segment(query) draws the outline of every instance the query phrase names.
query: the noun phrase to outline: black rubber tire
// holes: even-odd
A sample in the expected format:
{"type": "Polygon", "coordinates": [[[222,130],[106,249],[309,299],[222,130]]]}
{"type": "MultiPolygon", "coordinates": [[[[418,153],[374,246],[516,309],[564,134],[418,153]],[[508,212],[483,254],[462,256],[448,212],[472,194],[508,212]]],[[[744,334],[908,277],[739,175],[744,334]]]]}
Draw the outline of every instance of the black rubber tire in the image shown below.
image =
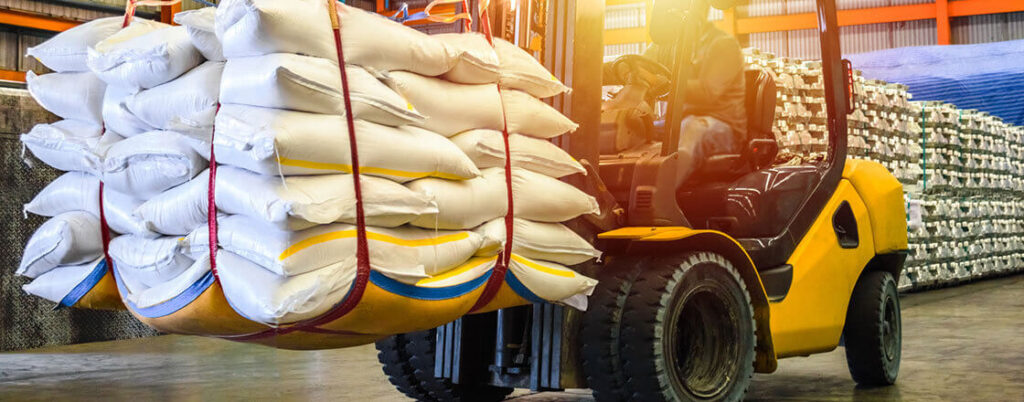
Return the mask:
{"type": "Polygon", "coordinates": [[[375,346],[378,351],[378,360],[382,365],[382,369],[396,389],[408,397],[417,400],[427,400],[428,394],[419,384],[413,375],[414,369],[409,362],[409,357],[405,351],[405,344],[409,342],[402,333],[375,342],[375,346]]]}
{"type": "Polygon", "coordinates": [[[897,285],[890,272],[880,271],[870,271],[863,274],[855,286],[848,309],[844,331],[844,338],[848,367],[854,381],[863,386],[885,386],[894,384],[898,376],[901,354],[901,316],[897,285]]]}
{"type": "Polygon", "coordinates": [[[740,275],[730,262],[721,255],[708,252],[694,252],[675,257],[652,259],[637,278],[626,301],[622,352],[624,373],[628,379],[627,387],[631,392],[629,400],[644,401],[738,401],[744,398],[753,373],[756,343],[756,328],[751,298],[740,275]]]}
{"type": "Polygon", "coordinates": [[[629,399],[630,394],[626,389],[626,378],[622,371],[621,356],[621,329],[623,310],[634,280],[639,273],[635,261],[624,261],[604,269],[597,277],[599,282],[590,299],[588,309],[583,315],[579,337],[582,343],[580,351],[582,359],[582,364],[588,386],[592,389],[594,399],[598,402],[624,401],[629,399]]]}
{"type": "Polygon", "coordinates": [[[451,402],[472,401],[488,402],[504,400],[514,389],[484,385],[453,384],[450,380],[434,377],[434,367],[436,339],[436,330],[431,330],[399,335],[377,342],[378,357],[384,365],[384,371],[399,391],[413,399],[428,402],[451,402]],[[395,356],[405,360],[395,361],[395,356]]]}

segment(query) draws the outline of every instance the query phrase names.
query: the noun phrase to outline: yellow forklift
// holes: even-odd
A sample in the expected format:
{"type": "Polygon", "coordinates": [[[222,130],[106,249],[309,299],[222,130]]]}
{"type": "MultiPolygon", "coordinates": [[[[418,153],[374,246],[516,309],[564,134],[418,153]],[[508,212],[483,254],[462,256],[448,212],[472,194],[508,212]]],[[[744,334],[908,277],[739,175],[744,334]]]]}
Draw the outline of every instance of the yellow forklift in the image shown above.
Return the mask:
{"type": "MultiPolygon", "coordinates": [[[[573,222],[576,232],[591,236],[605,256],[599,262],[573,267],[600,280],[586,313],[542,303],[465,317],[433,330],[393,336],[377,343],[378,356],[391,382],[408,397],[425,401],[496,401],[520,387],[540,391],[590,387],[597,401],[733,401],[743,399],[753,373],[775,372],[778,359],[827,352],[843,344],[853,381],[864,386],[893,385],[898,374],[901,350],[901,321],[896,282],[906,257],[907,241],[902,185],[879,163],[847,159],[847,115],[853,111],[853,71],[841,57],[835,0],[816,0],[828,137],[825,159],[814,164],[775,166],[778,148],[772,130],[777,95],[772,74],[756,69],[746,71],[747,146],[737,154],[711,155],[689,179],[677,189],[677,145],[691,66],[684,62],[668,68],[641,56],[625,56],[613,62],[611,70],[626,82],[621,93],[640,89],[643,109],[602,106],[603,27],[603,0],[532,0],[524,20],[543,37],[542,61],[574,89],[571,95],[556,99],[553,104],[582,125],[561,144],[588,168],[588,176],[572,178],[574,184],[598,198],[603,213],[573,222]],[[652,104],[659,99],[668,101],[663,121],[651,117],[652,104]]],[[[649,28],[652,41],[687,57],[693,53],[698,36],[691,0],[656,0],[649,28]]],[[[739,0],[711,0],[711,5],[722,10],[736,5],[739,0]]],[[[513,29],[511,40],[524,31],[513,29]]]]}

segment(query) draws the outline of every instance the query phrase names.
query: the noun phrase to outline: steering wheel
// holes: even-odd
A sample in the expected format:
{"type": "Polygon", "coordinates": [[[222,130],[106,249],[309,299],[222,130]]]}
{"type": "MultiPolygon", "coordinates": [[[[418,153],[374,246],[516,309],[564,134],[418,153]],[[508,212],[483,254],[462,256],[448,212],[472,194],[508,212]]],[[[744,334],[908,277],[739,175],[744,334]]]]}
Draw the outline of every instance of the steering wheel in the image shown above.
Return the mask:
{"type": "Polygon", "coordinates": [[[666,94],[670,91],[672,86],[671,79],[671,73],[667,67],[649,58],[639,55],[629,54],[618,57],[612,64],[612,71],[620,81],[629,84],[636,84],[641,83],[651,86],[647,94],[657,98],[666,94]]]}

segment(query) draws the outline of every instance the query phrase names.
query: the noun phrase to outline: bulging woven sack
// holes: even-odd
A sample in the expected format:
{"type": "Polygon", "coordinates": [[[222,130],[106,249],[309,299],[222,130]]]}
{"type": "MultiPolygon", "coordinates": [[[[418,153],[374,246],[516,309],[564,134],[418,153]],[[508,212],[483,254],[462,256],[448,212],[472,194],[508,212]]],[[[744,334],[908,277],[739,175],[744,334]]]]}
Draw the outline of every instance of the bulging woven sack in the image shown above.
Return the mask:
{"type": "Polygon", "coordinates": [[[482,129],[501,130],[506,127],[505,115],[509,133],[517,133],[539,138],[552,138],[575,130],[579,126],[548,105],[522,91],[503,90],[499,93],[497,85],[491,84],[474,85],[460,84],[407,72],[393,71],[388,74],[386,80],[397,92],[407,99],[426,118],[423,122],[414,124],[449,137],[471,129],[482,129]]]}
{"type": "MultiPolygon", "coordinates": [[[[509,138],[509,152],[512,158],[512,166],[529,170],[549,176],[557,178],[579,173],[586,174],[585,168],[565,151],[549,141],[533,138],[513,133],[509,138]]],[[[479,168],[504,167],[505,163],[505,146],[502,132],[494,130],[479,129],[465,132],[456,135],[450,138],[475,164],[479,168]]]]}
{"type": "MultiPolygon", "coordinates": [[[[158,315],[170,313],[168,309],[158,308],[153,307],[169,301],[182,294],[187,292],[199,281],[204,278],[212,279],[210,275],[210,264],[209,255],[205,254],[184,269],[184,271],[170,279],[149,287],[135,279],[133,270],[122,267],[115,262],[114,267],[118,280],[120,292],[127,305],[138,315],[140,309],[150,309],[156,311],[148,312],[158,315]]],[[[173,260],[172,264],[179,264],[182,260],[173,260]]]]}
{"type": "MultiPolygon", "coordinates": [[[[23,134],[20,138],[27,148],[39,159],[51,167],[63,171],[78,171],[98,174],[102,167],[102,156],[104,149],[102,131],[102,126],[74,120],[63,120],[54,123],[36,125],[29,133],[23,134]]],[[[113,139],[120,139],[115,135],[109,135],[113,139]]]]}
{"type": "Polygon", "coordinates": [[[537,98],[545,98],[568,92],[568,88],[544,67],[537,59],[521,48],[501,38],[494,38],[494,47],[497,52],[500,63],[500,82],[503,88],[521,90],[537,98]]]}
{"type": "MultiPolygon", "coordinates": [[[[216,32],[222,43],[226,58],[257,56],[275,53],[289,53],[306,55],[337,62],[337,53],[326,3],[316,0],[296,0],[285,2],[274,0],[225,0],[217,5],[216,32]]],[[[442,75],[453,67],[455,57],[444,44],[430,36],[378,15],[341,4],[337,4],[346,64],[353,64],[381,70],[406,70],[432,76],[442,75]]]]}
{"type": "Polygon", "coordinates": [[[23,291],[56,303],[60,303],[95,271],[97,264],[100,264],[101,260],[95,260],[83,264],[60,266],[40,275],[29,283],[22,286],[23,291]]]}
{"type": "Polygon", "coordinates": [[[120,273],[123,281],[132,289],[147,288],[160,285],[179,276],[195,262],[190,258],[179,252],[178,238],[172,237],[145,238],[127,235],[114,238],[109,245],[109,253],[120,273]]]}
{"type": "Polygon", "coordinates": [[[519,255],[513,254],[510,260],[509,271],[527,288],[540,299],[558,302],[582,311],[587,309],[587,296],[591,295],[596,285],[597,281],[558,264],[532,260],[519,255]]]}
{"type": "MultiPolygon", "coordinates": [[[[228,214],[242,215],[270,223],[279,229],[300,230],[319,224],[338,223],[355,223],[355,201],[352,175],[343,174],[311,176],[294,176],[285,178],[260,175],[222,164],[217,170],[216,199],[218,210],[228,214]]],[[[153,231],[170,235],[186,235],[196,228],[206,224],[208,204],[208,177],[205,172],[193,180],[151,199],[136,209],[136,214],[153,231]]],[[[366,221],[370,226],[397,227],[419,216],[436,214],[438,208],[430,199],[389,180],[365,176],[361,180],[366,221]]]]}
{"type": "MultiPolygon", "coordinates": [[[[307,113],[229,104],[223,106],[217,116],[217,132],[214,141],[218,162],[235,166],[266,175],[305,175],[350,173],[352,168],[346,120],[343,116],[307,113]]],[[[458,180],[473,178],[479,175],[479,171],[468,157],[448,139],[423,129],[409,126],[395,128],[357,119],[355,123],[361,173],[403,182],[429,176],[458,180]]]]}
{"type": "Polygon", "coordinates": [[[219,98],[221,76],[224,68],[224,62],[206,62],[171,81],[140,92],[128,99],[126,103],[128,110],[148,125],[160,130],[172,131],[208,141],[211,136],[219,98]]]}
{"type": "MultiPolygon", "coordinates": [[[[99,209],[100,203],[99,194],[100,182],[98,178],[90,174],[79,172],[68,172],[54,180],[35,196],[32,201],[24,205],[24,210],[37,215],[51,217],[67,212],[78,211],[85,211],[99,217],[99,209]]],[[[106,188],[103,193],[103,200],[104,216],[110,229],[117,233],[134,234],[143,237],[156,237],[156,234],[147,230],[141,221],[133,216],[133,211],[140,205],[142,201],[131,196],[106,188]]]]}
{"type": "Polygon", "coordinates": [[[482,84],[498,82],[500,75],[500,66],[497,53],[482,33],[470,32],[472,33],[448,33],[432,35],[433,37],[447,45],[459,55],[453,68],[442,76],[445,80],[459,83],[470,84],[482,84]]]}
{"type": "Polygon", "coordinates": [[[55,216],[44,223],[39,227],[26,244],[20,265],[16,274],[34,278],[58,266],[83,264],[99,257],[102,253],[102,242],[100,234],[100,223],[97,217],[90,213],[82,211],[72,211],[55,216]]]}
{"type": "Polygon", "coordinates": [[[30,47],[26,50],[27,55],[35,58],[48,68],[58,72],[82,72],[89,71],[87,64],[88,48],[94,45],[121,30],[123,21],[123,17],[108,17],[93,20],[62,32],[36,46],[30,47]]]}
{"type": "Polygon", "coordinates": [[[174,23],[185,26],[192,44],[196,47],[205,59],[212,61],[224,61],[225,59],[221,44],[215,33],[215,21],[216,7],[206,7],[201,9],[178,12],[174,16],[174,23]]]}
{"type": "MultiPolygon", "coordinates": [[[[439,213],[435,216],[424,216],[414,219],[410,224],[424,228],[455,229],[474,228],[483,223],[506,215],[508,205],[504,170],[497,168],[484,169],[480,178],[463,181],[454,181],[431,178],[421,179],[408,183],[407,187],[432,199],[438,204],[439,213]]],[[[545,222],[562,222],[585,214],[598,213],[599,209],[595,199],[571,185],[547,176],[522,169],[513,169],[512,184],[514,199],[514,216],[524,219],[545,222]]]]}
{"type": "MultiPolygon", "coordinates": [[[[300,231],[281,230],[251,218],[236,215],[218,219],[218,243],[220,247],[241,256],[279,275],[292,276],[312,271],[351,258],[355,256],[357,231],[355,225],[343,224],[320,225],[300,231]]],[[[404,226],[395,228],[366,227],[369,243],[370,261],[377,267],[418,279],[452,269],[463,263],[475,254],[482,244],[482,236],[470,231],[437,231],[404,226]]],[[[209,250],[209,231],[200,228],[185,238],[182,244],[186,253],[199,254],[209,250]]]]}
{"type": "Polygon", "coordinates": [[[180,134],[168,131],[152,131],[126,139],[115,144],[106,152],[103,167],[103,180],[106,186],[120,192],[132,194],[142,199],[148,199],[168,189],[188,181],[206,168],[207,164],[201,155],[195,151],[187,138],[180,134]]]}
{"type": "MultiPolygon", "coordinates": [[[[583,263],[602,255],[589,242],[564,225],[557,223],[536,222],[518,218],[514,219],[512,251],[522,256],[536,260],[550,261],[566,265],[574,265],[583,263]]],[[[483,237],[484,243],[477,255],[482,256],[493,256],[502,250],[506,236],[506,229],[504,217],[490,221],[474,231],[483,237]]]]}
{"type": "MultiPolygon", "coordinates": [[[[345,109],[338,66],[329,60],[291,54],[279,53],[253,57],[229,59],[225,67],[221,87],[221,101],[226,104],[237,104],[324,114],[344,115],[345,109]]],[[[409,102],[382,83],[365,69],[352,65],[346,66],[354,117],[382,124],[396,126],[419,121],[423,118],[409,102]]]]}
{"type": "Polygon", "coordinates": [[[65,119],[72,119],[97,125],[102,125],[102,115],[103,97],[107,85],[95,75],[89,72],[54,73],[38,75],[29,70],[26,74],[26,82],[30,94],[44,109],[65,119]]]}
{"type": "Polygon", "coordinates": [[[62,175],[48,185],[42,190],[28,203],[24,205],[24,210],[37,215],[51,217],[67,212],[76,211],[85,211],[99,217],[99,190],[100,182],[98,178],[88,173],[76,172],[69,172],[62,175]]]}
{"type": "Polygon", "coordinates": [[[102,110],[103,121],[106,128],[127,137],[133,136],[154,130],[156,128],[146,123],[128,109],[127,103],[138,91],[131,88],[108,85],[106,89],[103,101],[102,110]]]}
{"type": "Polygon", "coordinates": [[[177,77],[198,65],[203,59],[198,50],[192,45],[185,27],[171,26],[152,30],[141,29],[135,30],[130,27],[120,33],[97,44],[89,49],[88,62],[91,71],[108,84],[142,89],[151,88],[169,81],[177,77]]]}

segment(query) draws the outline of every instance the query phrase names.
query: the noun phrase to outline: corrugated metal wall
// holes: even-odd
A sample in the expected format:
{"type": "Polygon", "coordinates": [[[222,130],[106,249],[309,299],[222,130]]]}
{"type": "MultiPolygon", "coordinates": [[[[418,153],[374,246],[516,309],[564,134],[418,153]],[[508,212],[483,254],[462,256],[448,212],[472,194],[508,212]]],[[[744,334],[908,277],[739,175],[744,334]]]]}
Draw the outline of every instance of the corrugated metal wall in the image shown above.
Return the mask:
{"type": "MultiPolygon", "coordinates": [[[[937,44],[935,20],[920,20],[903,22],[841,27],[841,44],[843,52],[848,54],[900,47],[933,45],[937,44]]],[[[953,44],[965,44],[1024,39],[1024,13],[1009,13],[958,18],[951,20],[953,44]]],[[[821,57],[817,30],[799,30],[750,34],[741,40],[745,46],[756,48],[784,57],[804,59],[815,59],[821,57]]],[[[815,0],[750,0],[748,4],[737,8],[737,15],[753,17],[815,12],[815,0]]],[[[634,22],[644,18],[634,16],[637,7],[621,6],[609,6],[606,22],[607,29],[635,27],[634,22]]],[[[913,4],[934,3],[934,0],[837,0],[837,8],[842,9],[854,9],[913,4]]],[[[611,58],[618,55],[643,51],[643,44],[611,45],[606,47],[606,58],[611,58]]],[[[719,19],[722,13],[716,12],[719,19]]]]}

